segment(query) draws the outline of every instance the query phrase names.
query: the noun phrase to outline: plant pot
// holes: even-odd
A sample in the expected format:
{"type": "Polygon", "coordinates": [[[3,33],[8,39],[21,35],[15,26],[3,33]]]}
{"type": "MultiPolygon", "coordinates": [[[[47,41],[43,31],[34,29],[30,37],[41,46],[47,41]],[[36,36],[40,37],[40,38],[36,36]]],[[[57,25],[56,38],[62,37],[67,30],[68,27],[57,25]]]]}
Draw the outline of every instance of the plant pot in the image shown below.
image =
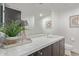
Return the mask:
{"type": "Polygon", "coordinates": [[[20,41],[20,37],[18,36],[14,37],[10,37],[6,38],[6,40],[2,43],[5,45],[7,45],[16,44],[19,39],[20,41]]]}
{"type": "Polygon", "coordinates": [[[9,37],[5,39],[7,40],[19,40],[21,38],[18,36],[14,37],[9,37]]]}

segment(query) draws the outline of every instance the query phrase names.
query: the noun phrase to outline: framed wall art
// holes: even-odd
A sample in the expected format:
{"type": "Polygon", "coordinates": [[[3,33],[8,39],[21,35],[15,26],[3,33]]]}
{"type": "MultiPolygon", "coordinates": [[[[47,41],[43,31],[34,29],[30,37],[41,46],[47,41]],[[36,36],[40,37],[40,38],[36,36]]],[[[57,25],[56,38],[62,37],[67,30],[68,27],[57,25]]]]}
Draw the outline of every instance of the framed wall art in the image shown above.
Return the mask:
{"type": "Polygon", "coordinates": [[[69,18],[70,22],[70,27],[73,28],[79,28],[79,15],[73,15],[75,16],[70,16],[70,20],[69,18]]]}

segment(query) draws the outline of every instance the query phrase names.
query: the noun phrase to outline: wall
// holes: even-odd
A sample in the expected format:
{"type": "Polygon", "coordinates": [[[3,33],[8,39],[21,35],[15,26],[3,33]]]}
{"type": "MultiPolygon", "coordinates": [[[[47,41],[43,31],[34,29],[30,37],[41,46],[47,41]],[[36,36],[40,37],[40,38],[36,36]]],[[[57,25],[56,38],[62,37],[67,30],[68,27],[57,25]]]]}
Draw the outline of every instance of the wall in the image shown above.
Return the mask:
{"type": "Polygon", "coordinates": [[[59,25],[58,26],[57,34],[60,35],[61,35],[65,36],[66,42],[67,43],[68,43],[73,46],[73,51],[77,52],[78,54],[79,50],[79,28],[70,28],[69,25],[69,16],[75,15],[79,15],[79,8],[74,8],[76,9],[67,9],[70,11],[65,11],[61,13],[59,13],[59,17],[58,22],[59,25]]]}
{"type": "MultiPolygon", "coordinates": [[[[14,9],[19,10],[23,13],[21,13],[22,15],[21,16],[22,20],[27,20],[28,17],[30,17],[34,16],[35,22],[34,23],[34,27],[31,27],[33,28],[28,31],[32,34],[39,33],[44,33],[44,31],[42,27],[42,20],[46,17],[50,16],[53,21],[54,19],[56,25],[56,14],[54,10],[51,11],[51,8],[47,8],[51,6],[46,7],[42,5],[36,4],[18,4],[14,3],[16,4],[6,4],[6,6],[14,9]],[[40,16],[40,13],[44,15],[42,16],[40,16]]],[[[52,33],[54,34],[56,30],[56,26],[55,26],[52,28],[53,32],[52,33]],[[55,31],[54,32],[54,30],[55,30],[55,31]]],[[[32,22],[31,20],[30,22],[32,22]]],[[[29,19],[28,18],[28,20],[29,20],[29,19]]]]}

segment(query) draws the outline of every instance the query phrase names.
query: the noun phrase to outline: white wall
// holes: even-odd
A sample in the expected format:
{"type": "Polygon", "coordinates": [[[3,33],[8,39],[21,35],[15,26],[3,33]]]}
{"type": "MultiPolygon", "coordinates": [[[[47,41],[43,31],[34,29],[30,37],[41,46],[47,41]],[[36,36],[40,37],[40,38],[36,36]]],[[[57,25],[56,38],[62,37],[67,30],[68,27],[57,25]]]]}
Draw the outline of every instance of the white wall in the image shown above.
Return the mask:
{"type": "Polygon", "coordinates": [[[58,22],[59,26],[58,24],[58,29],[57,34],[65,36],[66,40],[66,42],[72,45],[73,45],[74,49],[72,49],[76,52],[79,52],[79,28],[70,28],[69,25],[69,16],[75,15],[79,15],[79,8],[75,8],[77,9],[67,9],[70,11],[65,11],[61,13],[59,13],[59,17],[58,22]]]}
{"type": "MultiPolygon", "coordinates": [[[[16,4],[6,4],[7,7],[12,8],[18,10],[22,11],[21,12],[21,16],[22,20],[26,20],[28,16],[29,17],[34,16],[35,17],[34,20],[35,18],[34,27],[29,31],[31,34],[38,33],[44,33],[44,30],[42,28],[42,22],[40,22],[44,19],[43,18],[50,16],[53,21],[54,19],[56,25],[56,15],[54,10],[50,10],[52,9],[45,6],[37,4],[18,4],[14,3],[16,4]],[[44,16],[40,17],[40,13],[44,14],[42,15],[44,16]]],[[[55,33],[56,29],[56,26],[54,26],[53,30],[52,28],[53,32],[51,33],[55,33]],[[54,30],[55,30],[55,31],[54,32],[54,30]]],[[[50,6],[49,5],[49,7],[50,7],[50,6]]],[[[29,20],[29,19],[28,18],[28,20],[29,20]]]]}

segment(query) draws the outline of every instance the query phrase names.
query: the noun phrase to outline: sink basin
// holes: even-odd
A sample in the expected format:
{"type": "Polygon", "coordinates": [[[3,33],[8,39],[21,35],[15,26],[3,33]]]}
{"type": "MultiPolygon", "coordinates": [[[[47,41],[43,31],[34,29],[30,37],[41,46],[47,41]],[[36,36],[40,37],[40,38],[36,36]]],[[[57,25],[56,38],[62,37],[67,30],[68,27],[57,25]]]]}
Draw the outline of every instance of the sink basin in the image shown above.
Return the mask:
{"type": "Polygon", "coordinates": [[[59,36],[53,35],[49,35],[45,37],[49,38],[57,38],[59,36]]]}

